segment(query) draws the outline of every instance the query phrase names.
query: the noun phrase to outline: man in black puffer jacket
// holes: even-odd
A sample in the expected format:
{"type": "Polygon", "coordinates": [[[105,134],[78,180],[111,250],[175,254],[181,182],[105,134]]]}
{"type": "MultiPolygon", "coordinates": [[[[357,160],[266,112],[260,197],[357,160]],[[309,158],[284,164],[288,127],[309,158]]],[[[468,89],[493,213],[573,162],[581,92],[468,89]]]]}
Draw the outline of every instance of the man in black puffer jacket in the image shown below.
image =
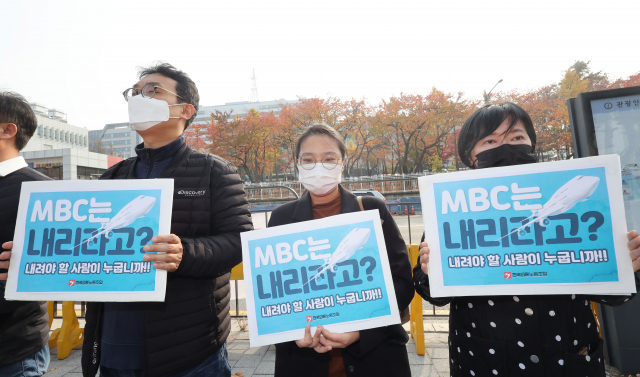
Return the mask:
{"type": "Polygon", "coordinates": [[[140,134],[144,142],[135,148],[137,156],[116,164],[104,173],[101,179],[133,179],[174,178],[174,194],[171,224],[171,235],[154,237],[151,242],[167,244],[145,246],[145,251],[162,251],[167,254],[144,254],[144,260],[154,261],[153,267],[168,270],[165,302],[123,303],[88,303],[82,359],[83,375],[93,377],[99,369],[101,376],[180,376],[229,377],[231,369],[227,360],[226,340],[230,330],[229,302],[230,298],[229,278],[231,269],[242,260],[240,232],[252,230],[251,218],[241,179],[233,165],[219,157],[196,151],[186,145],[182,133],[197,114],[199,98],[195,84],[186,74],[163,62],[141,71],[139,82],[124,93],[128,101],[131,126],[140,134]]]}

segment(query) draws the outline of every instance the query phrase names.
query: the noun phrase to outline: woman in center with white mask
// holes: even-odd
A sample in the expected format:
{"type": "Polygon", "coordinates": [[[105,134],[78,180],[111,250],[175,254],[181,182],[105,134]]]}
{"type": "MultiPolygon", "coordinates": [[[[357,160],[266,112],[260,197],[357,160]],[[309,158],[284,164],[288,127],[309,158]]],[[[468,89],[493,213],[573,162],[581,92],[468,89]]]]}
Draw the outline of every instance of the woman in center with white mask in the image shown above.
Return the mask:
{"type": "MultiPolygon", "coordinates": [[[[319,325],[313,337],[308,324],[303,339],[276,345],[275,377],[297,376],[320,377],[357,376],[411,376],[406,347],[408,336],[403,327],[398,325],[344,333],[334,333],[319,325]]],[[[315,124],[308,128],[298,139],[295,152],[300,181],[307,191],[299,200],[280,206],[274,210],[269,222],[269,227],[305,221],[362,210],[356,196],[343,188],[340,184],[346,157],[346,146],[339,133],[329,125],[315,124]]],[[[363,197],[362,204],[363,210],[379,210],[398,307],[401,312],[410,304],[414,294],[411,271],[406,245],[392,217],[383,201],[374,197],[363,197]]]]}

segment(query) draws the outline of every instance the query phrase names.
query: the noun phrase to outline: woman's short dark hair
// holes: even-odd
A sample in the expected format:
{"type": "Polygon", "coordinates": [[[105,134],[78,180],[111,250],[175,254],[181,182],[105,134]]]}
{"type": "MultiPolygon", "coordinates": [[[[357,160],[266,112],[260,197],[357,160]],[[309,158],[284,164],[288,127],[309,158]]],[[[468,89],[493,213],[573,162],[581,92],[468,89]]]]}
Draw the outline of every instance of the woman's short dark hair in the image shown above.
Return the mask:
{"type": "Polygon", "coordinates": [[[312,135],[321,135],[328,136],[336,141],[338,145],[343,161],[346,157],[346,146],[344,141],[341,135],[332,127],[324,123],[318,123],[312,125],[305,130],[296,141],[295,152],[296,161],[299,157],[301,145],[306,138],[312,135]]]}
{"type": "Polygon", "coordinates": [[[18,150],[22,150],[26,145],[37,129],[37,120],[33,110],[24,97],[16,93],[15,92],[0,92],[0,123],[12,123],[16,125],[17,129],[15,140],[15,145],[18,150]]]}
{"type": "Polygon", "coordinates": [[[511,102],[502,102],[495,104],[487,104],[476,110],[464,123],[460,131],[458,139],[458,153],[461,160],[467,166],[472,167],[473,165],[470,160],[471,153],[477,142],[490,135],[507,119],[510,121],[509,127],[505,133],[505,136],[518,122],[522,122],[534,148],[536,144],[536,136],[532,120],[526,111],[517,105],[511,102]]]}
{"type": "Polygon", "coordinates": [[[151,74],[159,74],[177,81],[176,90],[177,94],[188,103],[194,106],[195,110],[193,116],[185,123],[185,129],[191,124],[197,115],[199,108],[199,94],[196,86],[192,79],[184,72],[177,69],[173,66],[165,62],[160,62],[155,65],[147,68],[140,68],[139,73],[139,79],[140,79],[151,74]]]}

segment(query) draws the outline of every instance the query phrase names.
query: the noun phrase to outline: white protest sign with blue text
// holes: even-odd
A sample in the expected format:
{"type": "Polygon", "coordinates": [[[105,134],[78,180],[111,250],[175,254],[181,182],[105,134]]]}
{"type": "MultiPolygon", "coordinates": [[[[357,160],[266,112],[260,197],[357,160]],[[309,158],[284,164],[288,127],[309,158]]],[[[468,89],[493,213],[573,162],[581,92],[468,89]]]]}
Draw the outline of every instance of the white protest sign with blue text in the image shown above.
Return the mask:
{"type": "Polygon", "coordinates": [[[243,262],[251,347],[302,339],[306,325],[310,323],[312,330],[319,324],[331,331],[340,333],[368,329],[400,323],[396,299],[378,210],[373,210],[338,215],[322,219],[274,227],[242,233],[243,262]]]}
{"type": "Polygon", "coordinates": [[[9,300],[85,301],[164,301],[166,285],[166,271],[156,270],[150,262],[144,262],[142,247],[150,243],[153,236],[169,234],[173,196],[173,179],[168,179],[145,180],[49,181],[23,183],[21,193],[5,297],[9,300]]]}
{"type": "Polygon", "coordinates": [[[617,155],[611,155],[572,160],[549,162],[436,175],[419,178],[426,239],[430,247],[429,280],[431,293],[433,297],[527,294],[620,294],[635,293],[633,270],[627,246],[626,226],[621,184],[619,159],[617,155]]]}

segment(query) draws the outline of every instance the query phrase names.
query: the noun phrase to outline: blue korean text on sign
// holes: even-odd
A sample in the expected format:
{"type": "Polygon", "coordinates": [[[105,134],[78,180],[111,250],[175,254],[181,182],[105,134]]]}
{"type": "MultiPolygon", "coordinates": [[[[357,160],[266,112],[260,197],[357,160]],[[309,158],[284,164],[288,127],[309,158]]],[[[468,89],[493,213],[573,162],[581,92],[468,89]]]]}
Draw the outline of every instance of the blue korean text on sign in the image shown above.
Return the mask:
{"type": "Polygon", "coordinates": [[[549,283],[585,283],[618,281],[618,277],[605,168],[589,168],[576,170],[526,174],[507,177],[480,178],[433,184],[434,191],[444,286],[549,283]]]}
{"type": "Polygon", "coordinates": [[[307,323],[313,325],[326,325],[391,315],[375,230],[373,220],[352,224],[277,236],[249,241],[250,259],[244,263],[251,263],[258,335],[266,335],[299,329],[307,323]],[[344,250],[346,259],[339,261],[344,250]]]}
{"type": "Polygon", "coordinates": [[[160,211],[161,190],[148,190],[137,190],[42,192],[30,193],[26,216],[23,249],[20,265],[17,292],[70,292],[93,291],[115,292],[154,291],[155,287],[156,273],[150,262],[143,262],[142,246],[151,243],[151,237],[158,235],[160,211]]]}

